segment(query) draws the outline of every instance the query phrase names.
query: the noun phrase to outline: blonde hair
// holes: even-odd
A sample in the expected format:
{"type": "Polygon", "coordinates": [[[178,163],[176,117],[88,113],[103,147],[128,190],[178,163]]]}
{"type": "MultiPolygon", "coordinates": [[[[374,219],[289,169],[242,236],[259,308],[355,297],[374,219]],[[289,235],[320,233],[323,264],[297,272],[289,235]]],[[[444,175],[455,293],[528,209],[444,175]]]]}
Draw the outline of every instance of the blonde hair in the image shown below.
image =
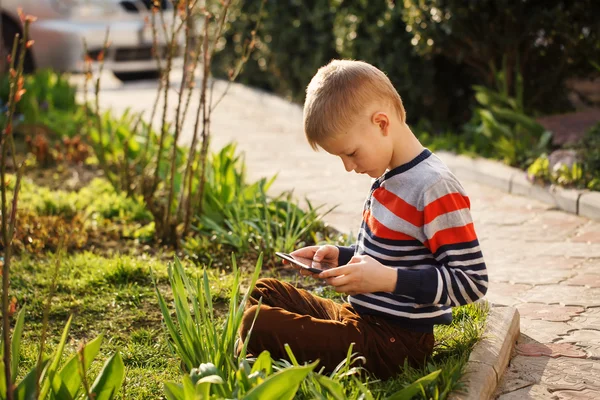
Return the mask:
{"type": "Polygon", "coordinates": [[[403,123],[406,117],[404,107],[400,96],[386,75],[375,67],[365,62],[352,60],[332,60],[330,63],[320,68],[307,86],[304,107],[304,127],[307,140],[313,149],[318,149],[318,144],[333,135],[343,132],[358,114],[375,101],[380,101],[392,105],[403,123]]]}

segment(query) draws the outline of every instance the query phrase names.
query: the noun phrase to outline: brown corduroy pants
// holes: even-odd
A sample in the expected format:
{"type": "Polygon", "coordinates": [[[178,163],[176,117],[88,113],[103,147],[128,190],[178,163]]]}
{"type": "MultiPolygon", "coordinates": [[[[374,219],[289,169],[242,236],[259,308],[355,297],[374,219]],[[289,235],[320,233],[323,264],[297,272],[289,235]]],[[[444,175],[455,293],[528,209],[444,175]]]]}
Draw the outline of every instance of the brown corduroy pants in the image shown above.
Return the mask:
{"type": "Polygon", "coordinates": [[[348,304],[339,304],[329,299],[320,298],[306,291],[275,279],[259,279],[251,295],[240,328],[241,340],[245,340],[254,320],[260,297],[262,301],[251,335],[248,346],[249,355],[257,356],[264,350],[268,350],[273,359],[288,358],[284,346],[287,342],[299,363],[320,360],[317,370],[323,366],[327,372],[333,371],[338,364],[346,358],[349,345],[354,342],[353,352],[357,352],[366,358],[365,369],[381,379],[386,379],[400,372],[406,359],[413,366],[420,366],[432,352],[435,338],[432,333],[415,332],[396,326],[390,319],[368,315],[360,315],[348,304]]]}

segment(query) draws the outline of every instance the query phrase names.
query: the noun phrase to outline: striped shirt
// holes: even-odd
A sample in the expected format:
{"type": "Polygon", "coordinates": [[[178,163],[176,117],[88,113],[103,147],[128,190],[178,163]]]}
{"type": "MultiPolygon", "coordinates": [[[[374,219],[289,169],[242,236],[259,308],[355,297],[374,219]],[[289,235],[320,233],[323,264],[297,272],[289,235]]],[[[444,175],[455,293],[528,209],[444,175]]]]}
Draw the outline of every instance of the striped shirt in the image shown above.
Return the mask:
{"type": "Polygon", "coordinates": [[[474,228],[470,212],[470,201],[460,183],[440,159],[426,149],[411,161],[387,172],[375,181],[364,204],[363,217],[356,245],[349,247],[340,247],[339,265],[346,264],[353,255],[369,255],[383,264],[397,269],[397,281],[394,293],[378,292],[349,296],[349,302],[359,314],[373,314],[392,318],[399,324],[409,329],[421,331],[432,331],[434,324],[449,324],[452,319],[451,307],[473,302],[485,295],[488,285],[487,270],[474,228]]]}

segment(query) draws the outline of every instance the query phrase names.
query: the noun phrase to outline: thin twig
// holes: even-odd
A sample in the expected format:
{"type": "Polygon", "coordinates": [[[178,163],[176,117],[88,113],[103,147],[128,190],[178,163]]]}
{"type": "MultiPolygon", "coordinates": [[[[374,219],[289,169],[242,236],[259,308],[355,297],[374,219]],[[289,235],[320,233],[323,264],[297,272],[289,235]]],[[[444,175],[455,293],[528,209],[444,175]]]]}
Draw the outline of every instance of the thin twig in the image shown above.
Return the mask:
{"type": "MultiPolygon", "coordinates": [[[[181,125],[180,117],[186,81],[186,68],[189,58],[188,49],[189,51],[189,32],[191,20],[191,15],[189,7],[189,0],[184,1],[184,23],[186,27],[185,32],[185,44],[183,68],[184,71],[181,80],[177,106],[176,108],[175,121],[174,143],[171,155],[171,167],[169,191],[167,198],[167,207],[165,215],[165,228],[170,227],[171,210],[175,194],[175,175],[177,163],[178,140],[180,135],[181,125]]],[[[176,212],[174,224],[177,224],[177,214],[176,212]]],[[[174,240],[175,244],[177,244],[179,240],[174,240]]]]}

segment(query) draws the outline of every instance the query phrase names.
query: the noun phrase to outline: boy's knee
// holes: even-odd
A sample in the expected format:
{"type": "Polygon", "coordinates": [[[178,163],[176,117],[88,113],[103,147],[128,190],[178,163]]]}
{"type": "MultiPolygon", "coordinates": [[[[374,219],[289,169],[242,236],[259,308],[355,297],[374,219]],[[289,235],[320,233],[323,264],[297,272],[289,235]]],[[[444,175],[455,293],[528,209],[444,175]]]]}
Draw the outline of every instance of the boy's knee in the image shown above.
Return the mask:
{"type": "Polygon", "coordinates": [[[255,337],[260,336],[262,339],[274,333],[274,326],[278,326],[276,321],[278,313],[277,311],[268,306],[262,305],[259,309],[259,305],[253,305],[246,309],[243,315],[240,327],[240,335],[244,341],[252,328],[251,336],[255,337]]]}
{"type": "Polygon", "coordinates": [[[251,329],[257,312],[259,308],[258,305],[252,305],[244,311],[242,319],[239,330],[242,340],[245,340],[249,330],[251,329]]]}
{"type": "Polygon", "coordinates": [[[278,286],[279,282],[277,279],[271,278],[261,278],[257,280],[254,288],[251,293],[252,297],[258,300],[259,298],[269,294],[275,291],[278,286]]]}

